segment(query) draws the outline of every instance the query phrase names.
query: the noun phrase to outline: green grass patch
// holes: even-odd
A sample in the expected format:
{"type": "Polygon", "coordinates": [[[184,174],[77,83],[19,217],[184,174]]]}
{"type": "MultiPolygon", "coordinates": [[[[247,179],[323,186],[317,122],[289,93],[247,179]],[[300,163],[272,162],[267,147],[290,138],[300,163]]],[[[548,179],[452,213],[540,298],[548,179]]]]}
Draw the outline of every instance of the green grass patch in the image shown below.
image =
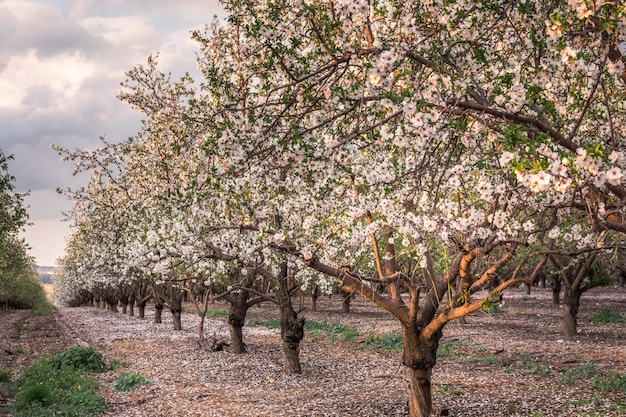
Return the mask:
{"type": "Polygon", "coordinates": [[[34,314],[40,316],[46,316],[50,315],[56,310],[55,306],[51,303],[49,301],[45,300],[37,304],[34,308],[34,314]]]}
{"type": "Polygon", "coordinates": [[[438,392],[444,395],[451,396],[463,395],[465,393],[464,392],[453,388],[453,384],[447,383],[443,385],[443,386],[438,392]]]}
{"type": "Polygon", "coordinates": [[[118,391],[126,392],[134,389],[140,386],[149,385],[153,383],[139,374],[134,372],[132,373],[128,373],[120,374],[117,379],[114,388],[118,391]]]}
{"type": "Polygon", "coordinates": [[[276,318],[271,318],[260,322],[261,325],[268,328],[273,329],[280,329],[281,327],[280,320],[276,318]]]}
{"type": "Polygon", "coordinates": [[[206,317],[213,317],[211,318],[220,317],[226,317],[229,315],[229,311],[224,309],[214,310],[208,309],[205,314],[206,317]]]}
{"type": "Polygon", "coordinates": [[[328,335],[332,338],[339,336],[342,341],[353,341],[361,335],[357,330],[344,325],[337,321],[330,322],[325,319],[321,322],[311,321],[305,321],[304,327],[307,331],[311,332],[314,337],[324,334],[328,335]]]}
{"type": "Polygon", "coordinates": [[[375,349],[382,349],[397,352],[403,351],[403,342],[402,333],[399,331],[393,331],[387,334],[381,335],[375,335],[371,334],[365,337],[365,343],[368,348],[375,349]]]}
{"type": "Polygon", "coordinates": [[[597,375],[600,371],[600,367],[594,364],[586,363],[576,368],[565,368],[559,376],[560,382],[571,385],[577,382],[582,379],[588,379],[597,375]]]}
{"type": "Polygon", "coordinates": [[[7,383],[11,381],[12,375],[11,371],[9,370],[0,370],[0,382],[7,383]]]}
{"type": "Polygon", "coordinates": [[[547,365],[542,365],[533,360],[529,354],[525,352],[520,352],[516,354],[513,363],[504,369],[504,373],[520,373],[524,375],[531,375],[540,378],[548,378],[553,376],[553,370],[547,365]]]}
{"type": "Polygon", "coordinates": [[[15,397],[15,402],[6,410],[16,417],[37,417],[46,416],[87,417],[96,416],[106,409],[106,400],[95,393],[99,385],[97,381],[83,377],[84,374],[107,371],[108,369],[100,354],[91,347],[78,346],[60,353],[56,355],[42,358],[29,367],[24,369],[16,380],[8,385],[7,392],[15,397]]]}
{"type": "Polygon", "coordinates": [[[257,326],[262,325],[263,322],[256,313],[247,320],[246,325],[251,326],[257,326]]]}
{"type": "Polygon", "coordinates": [[[601,312],[595,315],[591,318],[591,322],[595,324],[614,323],[626,323],[626,317],[622,315],[618,312],[614,310],[608,308],[604,308],[601,312]]]}
{"type": "Polygon", "coordinates": [[[446,341],[439,344],[437,351],[437,357],[439,357],[450,356],[455,349],[460,346],[464,344],[464,341],[460,340],[454,340],[450,341],[446,341]]]}

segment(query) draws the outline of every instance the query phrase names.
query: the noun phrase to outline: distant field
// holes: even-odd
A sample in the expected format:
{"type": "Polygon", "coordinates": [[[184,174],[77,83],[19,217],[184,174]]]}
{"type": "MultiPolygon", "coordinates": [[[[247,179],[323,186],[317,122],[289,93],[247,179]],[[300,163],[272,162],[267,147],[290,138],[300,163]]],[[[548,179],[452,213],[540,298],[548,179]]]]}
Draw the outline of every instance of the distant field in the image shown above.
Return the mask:
{"type": "Polygon", "coordinates": [[[45,290],[46,294],[51,301],[53,301],[54,285],[55,284],[42,284],[45,290]]]}

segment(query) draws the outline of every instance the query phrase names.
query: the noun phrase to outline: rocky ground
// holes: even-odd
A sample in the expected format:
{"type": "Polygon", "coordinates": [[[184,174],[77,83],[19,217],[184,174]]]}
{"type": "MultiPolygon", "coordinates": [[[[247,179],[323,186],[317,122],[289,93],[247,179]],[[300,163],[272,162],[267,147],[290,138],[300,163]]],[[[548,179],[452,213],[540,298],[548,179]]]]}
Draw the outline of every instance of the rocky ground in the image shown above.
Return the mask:
{"type": "MultiPolygon", "coordinates": [[[[0,370],[11,369],[14,374],[42,354],[59,351],[77,344],[88,344],[97,347],[106,357],[129,363],[129,367],[94,376],[102,382],[100,392],[110,404],[105,416],[407,416],[407,379],[398,352],[370,348],[367,341],[399,329],[396,320],[364,299],[354,299],[350,315],[341,314],[340,299],[335,298],[318,300],[318,312],[306,311],[302,313],[309,321],[339,322],[360,332],[354,340],[342,340],[342,336],[323,332],[309,332],[301,345],[302,375],[290,376],[283,373],[280,331],[257,324],[275,315],[275,308],[268,304],[253,308],[249,313],[250,325],[243,329],[249,353],[237,356],[228,350],[213,352],[200,346],[195,332],[197,316],[191,312],[183,315],[183,331],[173,331],[169,314],[164,312],[162,325],[152,323],[150,309],[145,320],[94,308],[61,308],[53,316],[34,316],[30,311],[0,311],[0,370]],[[137,372],[154,383],[126,393],[117,392],[113,388],[117,375],[124,372],[137,372]]],[[[626,316],[626,289],[598,289],[583,296],[579,321],[579,336],[568,340],[561,335],[560,307],[551,304],[550,290],[536,288],[529,297],[516,289],[505,296],[501,314],[479,313],[469,317],[466,323],[451,323],[445,328],[440,357],[433,376],[434,406],[452,416],[466,417],[479,416],[626,416],[626,392],[600,389],[603,383],[626,378],[626,323],[592,324],[591,317],[607,307],[626,316]],[[580,369],[594,369],[593,374],[582,375],[580,369]]],[[[206,318],[207,336],[229,339],[225,317],[206,318]]],[[[0,406],[11,399],[0,394],[0,406]]],[[[211,309],[224,310],[226,305],[214,304],[211,309]]]]}

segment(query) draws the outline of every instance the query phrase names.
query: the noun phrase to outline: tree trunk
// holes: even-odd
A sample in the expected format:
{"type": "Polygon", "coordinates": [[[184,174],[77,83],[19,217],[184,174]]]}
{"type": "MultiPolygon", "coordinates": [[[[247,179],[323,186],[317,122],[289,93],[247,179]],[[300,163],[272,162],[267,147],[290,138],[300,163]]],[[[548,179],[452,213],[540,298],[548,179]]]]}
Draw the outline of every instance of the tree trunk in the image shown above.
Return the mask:
{"type": "Polygon", "coordinates": [[[173,329],[176,330],[182,330],[182,324],[181,320],[182,308],[178,307],[169,308],[172,315],[173,323],[173,329]]]}
{"type": "Polygon", "coordinates": [[[432,375],[432,370],[436,363],[436,357],[439,341],[442,335],[441,329],[434,333],[428,338],[421,334],[416,323],[403,325],[403,337],[404,347],[402,360],[403,364],[409,368],[409,417],[427,417],[431,415],[432,409],[432,391],[431,387],[432,375]]]}
{"type": "Polygon", "coordinates": [[[577,335],[577,316],[579,309],[580,299],[582,292],[570,288],[566,288],[565,295],[563,301],[563,307],[564,311],[563,316],[563,323],[564,333],[566,337],[573,337],[577,335]]]}
{"type": "Polygon", "coordinates": [[[552,281],[551,285],[552,291],[552,298],[553,304],[558,305],[560,304],[560,302],[561,282],[559,278],[553,278],[552,281]]]}
{"type": "Polygon", "coordinates": [[[415,369],[409,368],[409,417],[430,417],[432,410],[432,393],[431,388],[432,372],[432,368],[424,369],[415,369]]]}
{"type": "Polygon", "coordinates": [[[340,290],[340,294],[342,298],[342,311],[345,315],[350,313],[350,304],[352,297],[352,293],[346,291],[340,290]]]}
{"type": "Polygon", "coordinates": [[[137,316],[140,319],[144,319],[145,317],[145,310],[146,302],[141,302],[137,304],[138,313],[137,316]]]}
{"type": "Polygon", "coordinates": [[[248,307],[246,299],[242,300],[238,296],[236,299],[232,300],[229,313],[228,319],[229,331],[230,329],[231,345],[232,351],[235,353],[241,354],[246,352],[246,348],[243,341],[242,328],[244,325],[248,307]]]}
{"type": "Polygon", "coordinates": [[[317,302],[319,295],[319,289],[317,285],[318,284],[315,284],[312,290],[311,295],[311,308],[313,312],[317,312],[317,302]]]}
{"type": "Polygon", "coordinates": [[[201,340],[205,338],[204,332],[205,314],[203,314],[199,316],[198,321],[198,338],[201,340]]]}
{"type": "Polygon", "coordinates": [[[298,318],[296,311],[293,308],[289,291],[288,272],[287,262],[281,263],[281,270],[278,276],[278,289],[276,293],[276,298],[279,306],[281,327],[281,338],[283,341],[283,348],[285,356],[285,370],[287,374],[297,374],[301,373],[301,366],[299,358],[300,349],[299,344],[304,336],[304,318],[298,318]]]}
{"type": "Polygon", "coordinates": [[[155,306],[154,323],[162,323],[162,313],[164,306],[159,302],[155,302],[155,306]]]}
{"type": "Polygon", "coordinates": [[[525,293],[526,295],[530,295],[531,293],[531,284],[526,283],[525,285],[524,283],[525,289],[525,293]]]}

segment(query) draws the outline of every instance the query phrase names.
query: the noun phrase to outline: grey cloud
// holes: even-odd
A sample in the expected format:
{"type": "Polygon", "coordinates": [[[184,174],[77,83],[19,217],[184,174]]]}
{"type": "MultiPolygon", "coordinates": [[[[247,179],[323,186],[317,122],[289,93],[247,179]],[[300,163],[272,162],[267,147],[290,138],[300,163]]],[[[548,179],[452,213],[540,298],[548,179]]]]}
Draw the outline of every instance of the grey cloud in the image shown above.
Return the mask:
{"type": "Polygon", "coordinates": [[[10,11],[7,6],[0,4],[0,56],[9,56],[15,54],[22,54],[34,50],[37,56],[41,58],[46,58],[64,53],[80,52],[87,56],[91,56],[106,48],[106,42],[99,38],[95,37],[86,30],[73,21],[64,18],[58,10],[42,5],[33,9],[33,13],[22,19],[10,11]]]}
{"type": "Polygon", "coordinates": [[[28,88],[25,96],[22,101],[22,104],[34,109],[44,109],[55,106],[59,100],[59,94],[50,87],[46,85],[36,85],[28,88]]]}

